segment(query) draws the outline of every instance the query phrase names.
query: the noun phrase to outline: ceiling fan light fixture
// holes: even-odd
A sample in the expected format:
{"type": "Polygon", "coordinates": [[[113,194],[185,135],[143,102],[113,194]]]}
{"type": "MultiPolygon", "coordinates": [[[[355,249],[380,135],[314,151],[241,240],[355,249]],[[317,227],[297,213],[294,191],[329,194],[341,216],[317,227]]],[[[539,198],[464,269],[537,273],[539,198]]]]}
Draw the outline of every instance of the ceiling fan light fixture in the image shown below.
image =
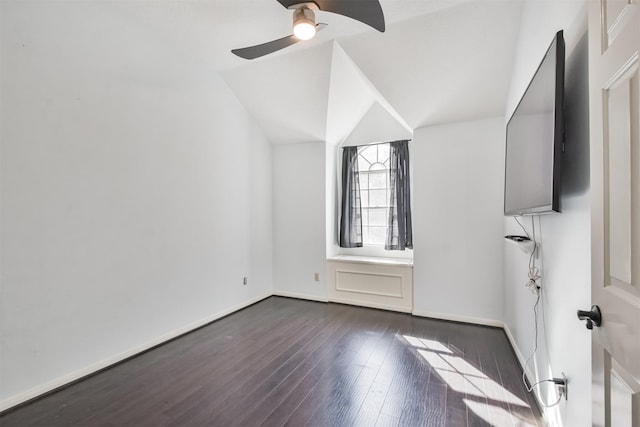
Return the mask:
{"type": "Polygon", "coordinates": [[[385,25],[384,14],[379,0],[276,0],[287,9],[293,11],[293,34],[271,41],[239,49],[233,49],[231,52],[239,57],[251,60],[270,54],[293,45],[301,41],[313,38],[317,32],[327,27],[326,23],[315,23],[315,11],[327,12],[353,19],[369,26],[381,32],[385,32],[385,25]]]}
{"type": "Polygon", "coordinates": [[[293,32],[295,37],[301,40],[308,40],[314,37],[316,33],[315,17],[314,13],[311,9],[305,8],[295,9],[293,16],[293,32]]]}

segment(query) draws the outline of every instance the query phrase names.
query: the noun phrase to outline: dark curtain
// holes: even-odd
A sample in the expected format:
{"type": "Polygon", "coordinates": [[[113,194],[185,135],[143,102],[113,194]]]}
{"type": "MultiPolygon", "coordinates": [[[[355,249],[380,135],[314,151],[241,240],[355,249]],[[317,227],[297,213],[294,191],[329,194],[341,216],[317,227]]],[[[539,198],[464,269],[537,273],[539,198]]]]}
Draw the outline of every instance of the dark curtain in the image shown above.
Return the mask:
{"type": "Polygon", "coordinates": [[[390,203],[387,233],[385,245],[385,249],[390,250],[403,250],[407,248],[413,248],[412,237],[411,203],[410,194],[409,157],[408,140],[390,142],[390,203]]]}
{"type": "Polygon", "coordinates": [[[341,215],[339,243],[340,247],[348,248],[363,247],[362,236],[362,222],[358,162],[358,146],[343,147],[342,174],[342,192],[341,215]]]}

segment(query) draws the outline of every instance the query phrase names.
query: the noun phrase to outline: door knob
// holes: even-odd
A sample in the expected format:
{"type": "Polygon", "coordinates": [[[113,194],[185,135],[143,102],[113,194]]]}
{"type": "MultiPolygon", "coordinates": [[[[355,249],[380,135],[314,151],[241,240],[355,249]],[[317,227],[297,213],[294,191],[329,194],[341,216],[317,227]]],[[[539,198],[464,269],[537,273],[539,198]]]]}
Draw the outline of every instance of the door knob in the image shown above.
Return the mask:
{"type": "Polygon", "coordinates": [[[599,327],[602,321],[601,312],[597,305],[593,305],[590,311],[577,310],[577,315],[578,319],[582,320],[586,320],[586,329],[592,330],[594,326],[599,327]]]}

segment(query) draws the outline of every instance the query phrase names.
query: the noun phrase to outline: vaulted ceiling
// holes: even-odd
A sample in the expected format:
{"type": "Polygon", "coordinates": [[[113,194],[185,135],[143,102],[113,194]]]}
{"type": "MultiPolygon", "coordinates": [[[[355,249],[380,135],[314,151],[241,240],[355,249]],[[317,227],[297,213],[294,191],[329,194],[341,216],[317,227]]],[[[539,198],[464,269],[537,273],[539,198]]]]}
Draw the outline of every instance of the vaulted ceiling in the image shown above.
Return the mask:
{"type": "Polygon", "coordinates": [[[272,143],[290,143],[312,141],[344,142],[349,139],[363,139],[369,134],[405,134],[418,127],[504,114],[522,11],[522,2],[509,0],[381,0],[387,25],[386,32],[381,33],[357,21],[329,13],[317,12],[316,19],[329,25],[313,39],[255,60],[240,59],[231,53],[231,49],[249,46],[291,34],[291,12],[274,0],[205,0],[199,1],[126,2],[99,1],[99,12],[148,41],[157,43],[156,47],[175,51],[176,62],[193,64],[206,72],[219,73],[262,128],[272,143]],[[386,131],[376,129],[381,123],[386,131]]]}
{"type": "MultiPolygon", "coordinates": [[[[352,131],[357,133],[361,143],[367,130],[360,129],[363,125],[374,134],[382,134],[379,139],[390,138],[388,120],[383,130],[382,110],[397,122],[397,138],[406,137],[402,130],[443,123],[473,119],[504,114],[518,34],[522,8],[521,2],[507,1],[482,1],[381,0],[387,21],[387,32],[380,33],[358,22],[343,17],[324,14],[318,21],[328,22],[330,26],[309,43],[301,43],[283,51],[252,61],[241,60],[222,70],[222,75],[246,107],[262,126],[270,140],[275,143],[285,143],[317,140],[339,143],[353,138],[352,131]],[[374,108],[377,120],[362,120],[374,108]]],[[[281,34],[262,30],[238,38],[233,48],[273,39],[281,34]]],[[[286,34],[291,24],[274,19],[286,34]]]]}

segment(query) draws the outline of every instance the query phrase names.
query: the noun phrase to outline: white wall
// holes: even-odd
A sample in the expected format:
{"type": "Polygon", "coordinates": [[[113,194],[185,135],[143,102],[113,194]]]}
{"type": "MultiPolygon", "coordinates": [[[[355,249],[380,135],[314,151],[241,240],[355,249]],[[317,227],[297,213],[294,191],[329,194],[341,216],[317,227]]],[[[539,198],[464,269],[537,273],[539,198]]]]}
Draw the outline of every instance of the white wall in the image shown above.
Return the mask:
{"type": "Polygon", "coordinates": [[[504,124],[502,118],[489,119],[420,128],[414,132],[413,152],[414,174],[414,314],[499,324],[503,315],[502,265],[503,261],[503,222],[504,124]]]}
{"type": "Polygon", "coordinates": [[[365,145],[378,142],[388,142],[405,139],[411,139],[413,135],[412,131],[402,123],[400,123],[380,102],[374,102],[369,109],[354,128],[341,145],[344,146],[365,145]]]}
{"type": "Polygon", "coordinates": [[[281,295],[298,297],[310,299],[327,300],[326,280],[325,275],[326,268],[325,173],[325,143],[312,143],[288,144],[273,146],[274,271],[274,293],[281,295]],[[314,281],[314,273],[319,273],[319,281],[314,281]]]}
{"type": "MultiPolygon", "coordinates": [[[[249,230],[249,271],[248,276],[249,282],[244,290],[250,295],[272,293],[273,287],[273,270],[274,266],[273,253],[273,203],[272,146],[265,138],[260,129],[252,123],[248,123],[246,139],[242,142],[248,145],[249,155],[248,176],[250,180],[248,192],[250,221],[249,230]]],[[[238,175],[238,171],[246,171],[246,168],[233,162],[235,168],[234,177],[238,175]]]]}
{"type": "Polygon", "coordinates": [[[341,156],[341,148],[327,143],[325,145],[325,194],[326,200],[325,207],[326,247],[325,251],[328,258],[338,255],[340,250],[338,242],[339,219],[339,213],[340,201],[338,200],[340,192],[338,191],[337,182],[339,182],[339,174],[340,174],[338,157],[341,156]]]}
{"type": "Polygon", "coordinates": [[[120,21],[103,12],[100,3],[62,2],[1,2],[1,221],[1,342],[0,399],[2,408],[95,369],[218,315],[272,293],[272,219],[270,146],[227,86],[211,69],[191,63],[143,31],[137,22],[120,21]],[[244,275],[250,276],[248,286],[241,285],[244,275]]]}
{"type": "MultiPolygon", "coordinates": [[[[590,265],[589,160],[586,10],[584,1],[546,2],[530,1],[525,4],[518,47],[518,54],[508,104],[507,117],[512,112],[557,30],[564,29],[567,51],[565,103],[566,125],[566,152],[564,156],[561,201],[562,213],[539,217],[535,221],[541,249],[542,296],[539,319],[539,349],[529,367],[530,379],[536,381],[565,373],[569,379],[569,399],[546,411],[550,425],[578,426],[591,425],[591,408],[590,334],[576,317],[576,310],[590,307],[590,265]]],[[[505,243],[505,323],[515,341],[517,353],[526,358],[533,349],[534,335],[533,305],[536,298],[523,287],[527,279],[528,257],[512,245],[505,243]]],[[[521,234],[522,230],[510,218],[505,220],[505,234],[521,234]]],[[[542,387],[542,400],[553,401],[557,397],[551,387],[542,387]]],[[[522,220],[531,233],[531,218],[522,220]]]]}

